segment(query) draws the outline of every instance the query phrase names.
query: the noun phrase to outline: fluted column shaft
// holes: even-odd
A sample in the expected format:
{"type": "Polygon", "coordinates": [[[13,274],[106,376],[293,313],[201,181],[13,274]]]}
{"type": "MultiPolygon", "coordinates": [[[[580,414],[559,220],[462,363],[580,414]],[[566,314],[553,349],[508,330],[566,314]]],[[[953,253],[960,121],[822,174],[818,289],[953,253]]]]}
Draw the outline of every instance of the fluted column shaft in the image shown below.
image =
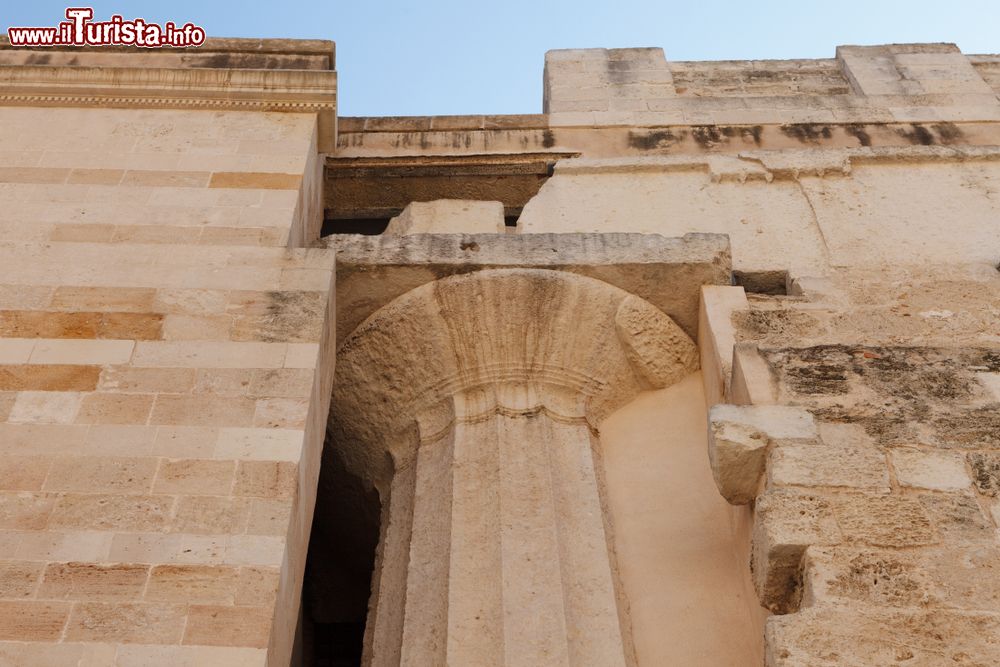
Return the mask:
{"type": "MultiPolygon", "coordinates": [[[[455,419],[444,429],[421,441],[411,473],[399,476],[407,485],[394,486],[391,502],[413,508],[408,521],[400,517],[386,528],[386,546],[409,542],[407,551],[397,546],[395,556],[407,561],[405,581],[390,571],[397,584],[381,589],[388,596],[378,600],[376,624],[388,628],[394,616],[401,643],[399,662],[405,665],[625,665],[628,639],[618,611],[614,559],[606,531],[592,434],[583,414],[561,414],[539,400],[545,392],[521,384],[491,388],[485,407],[483,390],[454,396],[455,419]],[[394,597],[401,583],[404,599],[394,597]]],[[[372,664],[391,664],[397,657],[391,642],[377,639],[372,664]]]]}

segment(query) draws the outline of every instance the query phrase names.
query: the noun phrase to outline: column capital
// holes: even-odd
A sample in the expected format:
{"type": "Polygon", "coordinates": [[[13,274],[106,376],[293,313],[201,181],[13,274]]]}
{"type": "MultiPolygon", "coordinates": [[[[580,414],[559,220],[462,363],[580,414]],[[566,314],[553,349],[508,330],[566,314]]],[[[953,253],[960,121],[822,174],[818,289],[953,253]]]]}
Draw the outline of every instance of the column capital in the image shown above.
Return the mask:
{"type": "Polygon", "coordinates": [[[354,474],[385,491],[395,469],[411,459],[429,427],[418,429],[417,416],[443,427],[455,417],[444,407],[455,394],[508,384],[522,387],[550,387],[536,397],[560,397],[560,403],[572,400],[593,430],[604,418],[644,389],[667,387],[698,367],[697,347],[670,317],[643,299],[599,280],[560,271],[518,268],[485,270],[446,278],[422,285],[400,296],[367,318],[343,343],[338,354],[331,427],[339,451],[354,474]]]}

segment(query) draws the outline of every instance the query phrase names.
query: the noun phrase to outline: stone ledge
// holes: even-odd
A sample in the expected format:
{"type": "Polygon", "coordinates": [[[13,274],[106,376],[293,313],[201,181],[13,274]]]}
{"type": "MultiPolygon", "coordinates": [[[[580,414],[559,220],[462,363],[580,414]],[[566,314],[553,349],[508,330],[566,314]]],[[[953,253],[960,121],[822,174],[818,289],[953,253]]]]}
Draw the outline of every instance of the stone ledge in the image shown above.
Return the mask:
{"type": "Polygon", "coordinates": [[[316,113],[319,117],[319,151],[332,151],[336,144],[336,104],[337,74],[333,71],[309,70],[182,69],[119,67],[0,66],[0,106],[131,108],[190,109],[316,113]]]}
{"type": "Polygon", "coordinates": [[[31,64],[44,65],[106,66],[112,63],[116,66],[145,68],[162,67],[269,69],[308,69],[333,70],[335,66],[335,43],[327,40],[235,38],[208,38],[202,46],[187,48],[165,48],[153,50],[126,46],[103,46],[98,49],[92,47],[60,46],[37,48],[11,46],[7,35],[0,37],[0,64],[7,65],[31,64]]]}
{"type": "Polygon", "coordinates": [[[541,268],[566,271],[602,280],[647,300],[677,321],[686,334],[696,337],[700,288],[703,284],[730,284],[731,260],[728,238],[715,234],[687,234],[680,238],[667,238],[659,235],[626,233],[588,234],[421,234],[405,236],[374,236],[342,235],[326,238],[326,244],[337,252],[338,341],[343,341],[364,319],[401,294],[442,277],[491,268],[541,268]]]}

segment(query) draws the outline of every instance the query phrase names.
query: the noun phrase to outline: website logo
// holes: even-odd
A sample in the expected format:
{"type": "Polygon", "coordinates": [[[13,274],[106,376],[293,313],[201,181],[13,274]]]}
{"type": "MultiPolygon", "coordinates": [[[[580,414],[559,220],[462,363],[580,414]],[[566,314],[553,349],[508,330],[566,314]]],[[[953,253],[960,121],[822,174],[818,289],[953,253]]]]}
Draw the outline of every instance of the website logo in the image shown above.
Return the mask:
{"type": "Polygon", "coordinates": [[[138,18],[126,20],[120,15],[113,15],[109,21],[93,21],[94,11],[92,7],[70,7],[65,10],[66,20],[53,27],[8,27],[8,37],[12,46],[38,47],[63,46],[132,46],[149,48],[201,46],[206,38],[206,30],[189,22],[179,27],[174,21],[161,25],[138,18]]]}

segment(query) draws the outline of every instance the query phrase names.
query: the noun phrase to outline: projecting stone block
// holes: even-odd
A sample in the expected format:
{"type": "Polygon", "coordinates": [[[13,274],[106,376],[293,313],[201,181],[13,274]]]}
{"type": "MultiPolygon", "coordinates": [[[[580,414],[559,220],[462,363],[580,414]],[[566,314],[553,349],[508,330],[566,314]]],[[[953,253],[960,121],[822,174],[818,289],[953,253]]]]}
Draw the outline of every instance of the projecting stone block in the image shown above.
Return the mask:
{"type": "Polygon", "coordinates": [[[732,372],[733,348],[735,344],[735,333],[732,323],[732,315],[734,311],[748,310],[749,306],[744,289],[737,286],[713,286],[702,286],[699,316],[698,340],[705,386],[706,402],[711,406],[724,401],[727,395],[732,372]]]}
{"type": "Polygon", "coordinates": [[[723,421],[714,421],[715,413],[714,408],[710,419],[709,456],[714,478],[721,494],[732,504],[747,504],[755,498],[760,479],[764,471],[768,441],[765,434],[745,424],[723,421]]]}
{"type": "Polygon", "coordinates": [[[768,446],[774,441],[809,442],[817,437],[816,425],[811,414],[803,409],[785,406],[738,406],[721,404],[713,407],[709,414],[709,456],[714,478],[721,494],[732,504],[747,504],[756,497],[759,483],[764,471],[768,446]]]}
{"type": "Polygon", "coordinates": [[[757,497],[751,551],[751,566],[754,586],[761,604],[775,612],[784,613],[798,607],[798,580],[803,555],[808,547],[819,544],[836,544],[841,538],[830,500],[814,494],[802,494],[791,492],[769,492],[757,497]]]}
{"type": "Polygon", "coordinates": [[[841,46],[837,48],[837,58],[847,79],[856,93],[869,96],[880,95],[914,96],[932,94],[980,95],[992,93],[990,87],[974,68],[968,57],[962,54],[954,44],[898,44],[877,46],[841,46]]]}
{"type": "Polygon", "coordinates": [[[498,201],[454,200],[447,199],[427,202],[411,202],[401,214],[391,219],[385,233],[392,235],[404,235],[426,233],[504,233],[506,229],[504,221],[504,205],[498,201]]]}

